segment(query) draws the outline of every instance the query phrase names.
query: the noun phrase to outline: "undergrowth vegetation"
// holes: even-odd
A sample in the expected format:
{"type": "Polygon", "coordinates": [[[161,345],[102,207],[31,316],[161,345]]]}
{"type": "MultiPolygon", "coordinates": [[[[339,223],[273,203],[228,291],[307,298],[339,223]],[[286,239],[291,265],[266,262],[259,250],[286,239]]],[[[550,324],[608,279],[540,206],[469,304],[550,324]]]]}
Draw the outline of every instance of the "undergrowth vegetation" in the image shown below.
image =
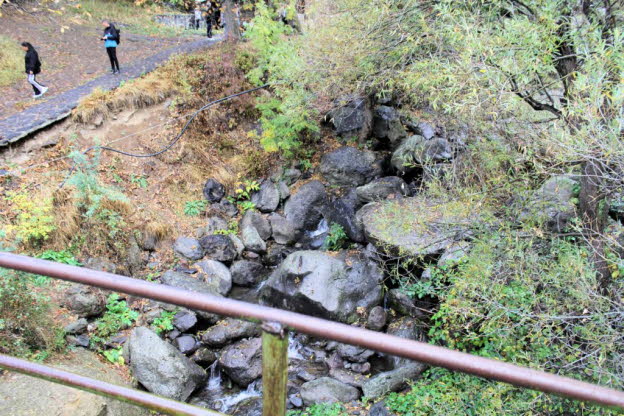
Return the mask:
{"type": "Polygon", "coordinates": [[[24,53],[19,46],[14,40],[3,35],[0,35],[0,87],[9,85],[22,78],[25,77],[24,70],[24,53]]]}

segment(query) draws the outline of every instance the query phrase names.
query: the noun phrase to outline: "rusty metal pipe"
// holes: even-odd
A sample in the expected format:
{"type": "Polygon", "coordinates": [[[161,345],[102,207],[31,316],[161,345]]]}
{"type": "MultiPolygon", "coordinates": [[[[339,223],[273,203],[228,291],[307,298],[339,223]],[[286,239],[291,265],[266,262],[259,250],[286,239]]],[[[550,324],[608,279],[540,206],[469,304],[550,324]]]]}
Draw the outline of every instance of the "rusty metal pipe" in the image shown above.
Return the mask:
{"type": "Polygon", "coordinates": [[[321,338],[329,339],[397,356],[518,386],[602,405],[624,409],[624,392],[548,373],[420,342],[410,340],[301,314],[244,302],[186,291],[181,289],[116,275],[8,253],[0,253],[0,266],[57,278],[152,299],[193,309],[205,311],[227,316],[261,321],[278,322],[297,331],[321,338]]]}
{"type": "Polygon", "coordinates": [[[93,379],[62,370],[27,361],[4,355],[0,355],[0,367],[9,370],[68,386],[75,387],[88,392],[122,401],[158,412],[176,416],[226,416],[220,413],[165,398],[137,390],[93,379]]]}

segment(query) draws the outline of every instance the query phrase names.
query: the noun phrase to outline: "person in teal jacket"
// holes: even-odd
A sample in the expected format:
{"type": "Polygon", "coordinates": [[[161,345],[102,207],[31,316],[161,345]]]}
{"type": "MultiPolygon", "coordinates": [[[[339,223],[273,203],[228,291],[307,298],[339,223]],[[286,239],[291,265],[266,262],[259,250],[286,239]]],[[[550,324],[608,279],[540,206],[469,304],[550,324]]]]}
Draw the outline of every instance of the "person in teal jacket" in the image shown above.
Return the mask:
{"type": "Polygon", "coordinates": [[[120,72],[118,58],[117,60],[116,49],[118,45],[118,31],[113,24],[105,20],[102,23],[104,30],[104,36],[100,39],[105,42],[104,46],[105,46],[107,53],[109,57],[112,69],[111,70],[112,74],[117,74],[120,72]]]}

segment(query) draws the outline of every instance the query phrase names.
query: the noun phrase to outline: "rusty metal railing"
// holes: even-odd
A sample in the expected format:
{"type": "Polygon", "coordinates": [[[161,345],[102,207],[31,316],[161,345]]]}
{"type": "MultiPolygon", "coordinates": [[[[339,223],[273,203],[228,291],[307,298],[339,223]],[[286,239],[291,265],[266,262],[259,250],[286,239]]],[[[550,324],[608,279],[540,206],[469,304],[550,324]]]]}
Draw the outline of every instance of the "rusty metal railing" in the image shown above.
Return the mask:
{"type": "Polygon", "coordinates": [[[286,400],[284,375],[287,370],[287,361],[280,326],[320,338],[324,338],[422,362],[431,365],[503,382],[522,387],[624,410],[624,392],[581,381],[445,348],[292,312],[239,301],[191,292],[177,288],[98,271],[56,263],[9,253],[0,253],[0,267],[8,268],[47,276],[160,301],[184,307],[263,323],[263,371],[264,416],[282,416],[286,400]]]}

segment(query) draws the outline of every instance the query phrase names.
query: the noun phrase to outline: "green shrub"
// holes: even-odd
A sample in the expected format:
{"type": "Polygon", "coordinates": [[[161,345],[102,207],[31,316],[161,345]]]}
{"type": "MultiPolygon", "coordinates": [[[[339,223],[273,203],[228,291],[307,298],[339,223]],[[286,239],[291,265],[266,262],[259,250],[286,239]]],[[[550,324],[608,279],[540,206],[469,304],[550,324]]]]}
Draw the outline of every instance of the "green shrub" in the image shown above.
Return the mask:
{"type": "Polygon", "coordinates": [[[46,358],[50,353],[63,351],[64,346],[64,335],[62,329],[53,321],[49,299],[37,287],[43,283],[40,276],[0,269],[0,353],[40,360],[46,358]]]}
{"type": "Polygon", "coordinates": [[[38,246],[48,239],[55,230],[54,217],[52,211],[52,202],[50,198],[35,200],[26,192],[17,192],[9,191],[7,194],[7,199],[11,204],[11,208],[15,215],[15,219],[13,224],[7,227],[6,231],[10,234],[14,235],[18,241],[29,245],[38,246]]]}
{"type": "Polygon", "coordinates": [[[120,300],[118,294],[113,293],[108,297],[105,314],[101,318],[97,320],[94,334],[91,339],[92,346],[99,346],[105,343],[109,337],[116,334],[123,329],[130,327],[136,320],[139,316],[139,313],[129,308],[126,301],[120,300]]]}
{"type": "Polygon", "coordinates": [[[67,250],[59,251],[50,250],[46,250],[38,256],[39,258],[65,264],[76,266],[83,266],[74,256],[71,252],[67,250]]]}
{"type": "Polygon", "coordinates": [[[24,53],[20,48],[19,42],[0,34],[0,87],[7,86],[25,77],[24,70],[24,53]]]}

